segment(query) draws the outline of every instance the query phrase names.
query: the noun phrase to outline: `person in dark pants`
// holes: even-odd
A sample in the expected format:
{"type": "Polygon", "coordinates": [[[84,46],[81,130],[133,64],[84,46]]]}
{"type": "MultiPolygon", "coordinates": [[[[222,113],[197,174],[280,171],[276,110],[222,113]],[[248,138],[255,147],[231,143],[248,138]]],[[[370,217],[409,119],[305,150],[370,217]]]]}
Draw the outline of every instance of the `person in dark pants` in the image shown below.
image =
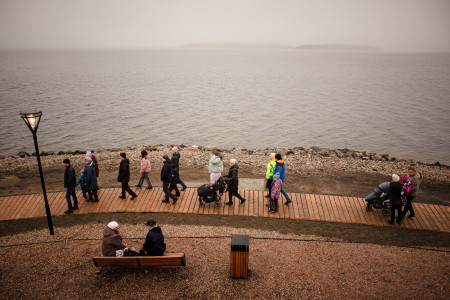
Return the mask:
{"type": "Polygon", "coordinates": [[[269,191],[267,195],[264,196],[267,198],[271,198],[271,191],[272,187],[274,170],[276,165],[275,155],[277,155],[275,153],[271,153],[270,156],[270,161],[268,165],[267,164],[266,177],[267,181],[266,183],[266,187],[269,191]]]}
{"type": "Polygon", "coordinates": [[[173,204],[177,203],[178,198],[170,192],[169,188],[172,178],[172,165],[171,161],[167,155],[164,155],[162,159],[163,163],[164,163],[163,167],[161,171],[161,180],[163,183],[163,190],[165,194],[165,199],[161,201],[164,202],[169,202],[169,197],[173,199],[173,204]]]}
{"type": "Polygon", "coordinates": [[[173,163],[172,166],[172,175],[170,184],[169,189],[169,190],[171,193],[174,189],[177,197],[180,196],[180,192],[178,189],[177,185],[179,177],[179,172],[175,165],[173,163]]]}
{"type": "Polygon", "coordinates": [[[145,224],[149,230],[146,236],[145,242],[142,249],[141,249],[139,254],[142,256],[162,256],[166,250],[166,246],[162,232],[161,228],[157,225],[155,220],[151,217],[145,224]]]}
{"type": "Polygon", "coordinates": [[[406,197],[407,202],[403,211],[403,218],[409,210],[410,213],[407,218],[411,218],[415,217],[415,214],[412,203],[414,199],[417,195],[419,191],[421,182],[423,177],[422,174],[417,171],[416,171],[414,167],[410,167],[408,170],[408,179],[411,183],[411,188],[409,193],[406,197]]]}
{"type": "Polygon", "coordinates": [[[76,185],[80,185],[82,192],[83,198],[87,199],[87,191],[85,185],[85,171],[83,168],[80,172],[80,174],[77,180],[76,185]]]}
{"type": "Polygon", "coordinates": [[[389,195],[391,212],[390,220],[387,222],[390,224],[394,224],[395,216],[395,211],[397,211],[397,224],[401,225],[402,219],[402,199],[401,201],[402,184],[398,181],[400,181],[400,177],[396,174],[392,174],[392,180],[390,184],[390,191],[389,195]]]}
{"type": "Polygon", "coordinates": [[[66,169],[65,168],[64,179],[64,186],[66,189],[66,195],[65,195],[67,202],[68,206],[68,210],[63,213],[68,214],[73,213],[73,210],[78,210],[78,202],[75,191],[76,181],[75,172],[74,168],[70,165],[70,160],[66,158],[66,159],[63,160],[63,163],[66,169]],[[70,197],[74,198],[73,199],[73,207],[70,197]]]}
{"type": "Polygon", "coordinates": [[[95,171],[95,164],[90,157],[85,157],[85,187],[88,193],[89,197],[86,201],[99,202],[97,192],[98,188],[97,181],[97,177],[95,171]]]}
{"type": "MultiPolygon", "coordinates": [[[[178,147],[174,147],[172,150],[173,154],[171,159],[172,165],[174,165],[177,169],[179,174],[179,161],[181,156],[179,152],[178,147]]],[[[178,179],[177,183],[179,183],[182,187],[181,191],[185,191],[187,188],[187,187],[178,175],[178,179]]]]}
{"type": "Polygon", "coordinates": [[[233,196],[237,197],[240,201],[240,204],[242,204],[247,200],[238,194],[238,186],[239,182],[238,177],[238,171],[239,167],[238,167],[236,159],[231,159],[230,162],[230,167],[228,175],[224,176],[224,180],[228,185],[227,190],[229,194],[229,201],[224,204],[228,205],[232,205],[233,203],[232,198],[233,200],[233,196]]]}
{"type": "Polygon", "coordinates": [[[128,182],[130,181],[130,174],[129,161],[126,157],[126,153],[121,152],[123,153],[120,153],[120,157],[121,161],[119,169],[118,181],[122,183],[122,193],[120,197],[119,195],[119,198],[124,199],[126,199],[126,193],[124,192],[128,192],[131,196],[131,200],[134,200],[137,196],[131,189],[129,186],[128,182]]]}

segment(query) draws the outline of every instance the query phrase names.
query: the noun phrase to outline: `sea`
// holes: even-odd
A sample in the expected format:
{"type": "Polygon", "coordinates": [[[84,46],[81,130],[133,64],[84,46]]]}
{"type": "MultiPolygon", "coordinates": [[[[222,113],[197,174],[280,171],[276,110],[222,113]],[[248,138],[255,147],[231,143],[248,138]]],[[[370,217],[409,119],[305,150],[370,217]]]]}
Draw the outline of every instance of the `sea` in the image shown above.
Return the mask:
{"type": "Polygon", "coordinates": [[[41,151],[68,151],[159,144],[214,145],[224,148],[306,147],[315,146],[333,149],[346,148],[362,150],[425,162],[450,164],[450,53],[394,53],[386,52],[364,53],[303,51],[292,49],[137,49],[103,50],[0,50],[0,155],[13,155],[21,151],[34,152],[32,135],[18,113],[42,111],[42,117],[37,134],[41,151]]]}

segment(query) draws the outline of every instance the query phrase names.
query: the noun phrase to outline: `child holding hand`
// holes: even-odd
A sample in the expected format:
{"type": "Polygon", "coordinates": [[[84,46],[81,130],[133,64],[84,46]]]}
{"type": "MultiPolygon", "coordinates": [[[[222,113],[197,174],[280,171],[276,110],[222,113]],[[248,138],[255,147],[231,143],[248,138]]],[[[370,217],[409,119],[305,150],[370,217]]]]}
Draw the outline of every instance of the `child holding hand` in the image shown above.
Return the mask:
{"type": "Polygon", "coordinates": [[[276,172],[273,176],[273,180],[271,192],[271,196],[269,204],[269,213],[276,213],[278,210],[278,199],[279,199],[282,187],[282,180],[280,180],[280,173],[276,172]]]}
{"type": "Polygon", "coordinates": [[[81,189],[82,189],[83,197],[84,198],[86,199],[87,197],[87,191],[85,185],[85,179],[84,174],[85,170],[83,168],[80,172],[80,174],[77,180],[76,185],[80,185],[81,189]]]}

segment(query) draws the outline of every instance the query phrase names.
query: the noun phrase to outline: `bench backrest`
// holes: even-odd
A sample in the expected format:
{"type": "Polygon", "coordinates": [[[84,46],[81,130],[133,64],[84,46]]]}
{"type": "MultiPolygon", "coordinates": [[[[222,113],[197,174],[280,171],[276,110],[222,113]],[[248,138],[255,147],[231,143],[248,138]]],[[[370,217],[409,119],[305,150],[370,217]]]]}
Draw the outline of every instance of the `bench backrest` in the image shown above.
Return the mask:
{"type": "Polygon", "coordinates": [[[96,267],[107,267],[120,266],[137,267],[141,266],[145,267],[156,266],[186,266],[186,259],[184,253],[167,253],[162,256],[141,256],[119,257],[93,257],[93,262],[96,267]]]}

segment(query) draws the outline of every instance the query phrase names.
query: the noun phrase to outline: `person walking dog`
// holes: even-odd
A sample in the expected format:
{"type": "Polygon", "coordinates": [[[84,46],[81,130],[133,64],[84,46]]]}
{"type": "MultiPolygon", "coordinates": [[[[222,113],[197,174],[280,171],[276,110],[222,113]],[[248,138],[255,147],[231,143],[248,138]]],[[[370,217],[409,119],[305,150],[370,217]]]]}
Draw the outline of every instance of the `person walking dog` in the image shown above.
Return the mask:
{"type": "Polygon", "coordinates": [[[68,214],[73,213],[73,210],[77,210],[78,208],[78,202],[75,190],[76,182],[76,178],[75,171],[71,164],[70,165],[70,160],[66,158],[66,159],[63,160],[63,165],[65,166],[64,181],[64,186],[66,189],[66,195],[65,195],[68,206],[68,209],[63,213],[68,214]],[[73,199],[73,205],[72,207],[71,196],[73,199]]]}
{"type": "Polygon", "coordinates": [[[121,152],[123,153],[120,153],[120,160],[121,160],[119,168],[118,181],[122,183],[122,193],[120,197],[119,195],[119,198],[126,199],[126,193],[124,192],[127,192],[132,196],[131,199],[132,200],[136,199],[137,195],[133,192],[129,186],[128,182],[130,181],[130,174],[129,161],[126,156],[126,153],[121,152]]]}

